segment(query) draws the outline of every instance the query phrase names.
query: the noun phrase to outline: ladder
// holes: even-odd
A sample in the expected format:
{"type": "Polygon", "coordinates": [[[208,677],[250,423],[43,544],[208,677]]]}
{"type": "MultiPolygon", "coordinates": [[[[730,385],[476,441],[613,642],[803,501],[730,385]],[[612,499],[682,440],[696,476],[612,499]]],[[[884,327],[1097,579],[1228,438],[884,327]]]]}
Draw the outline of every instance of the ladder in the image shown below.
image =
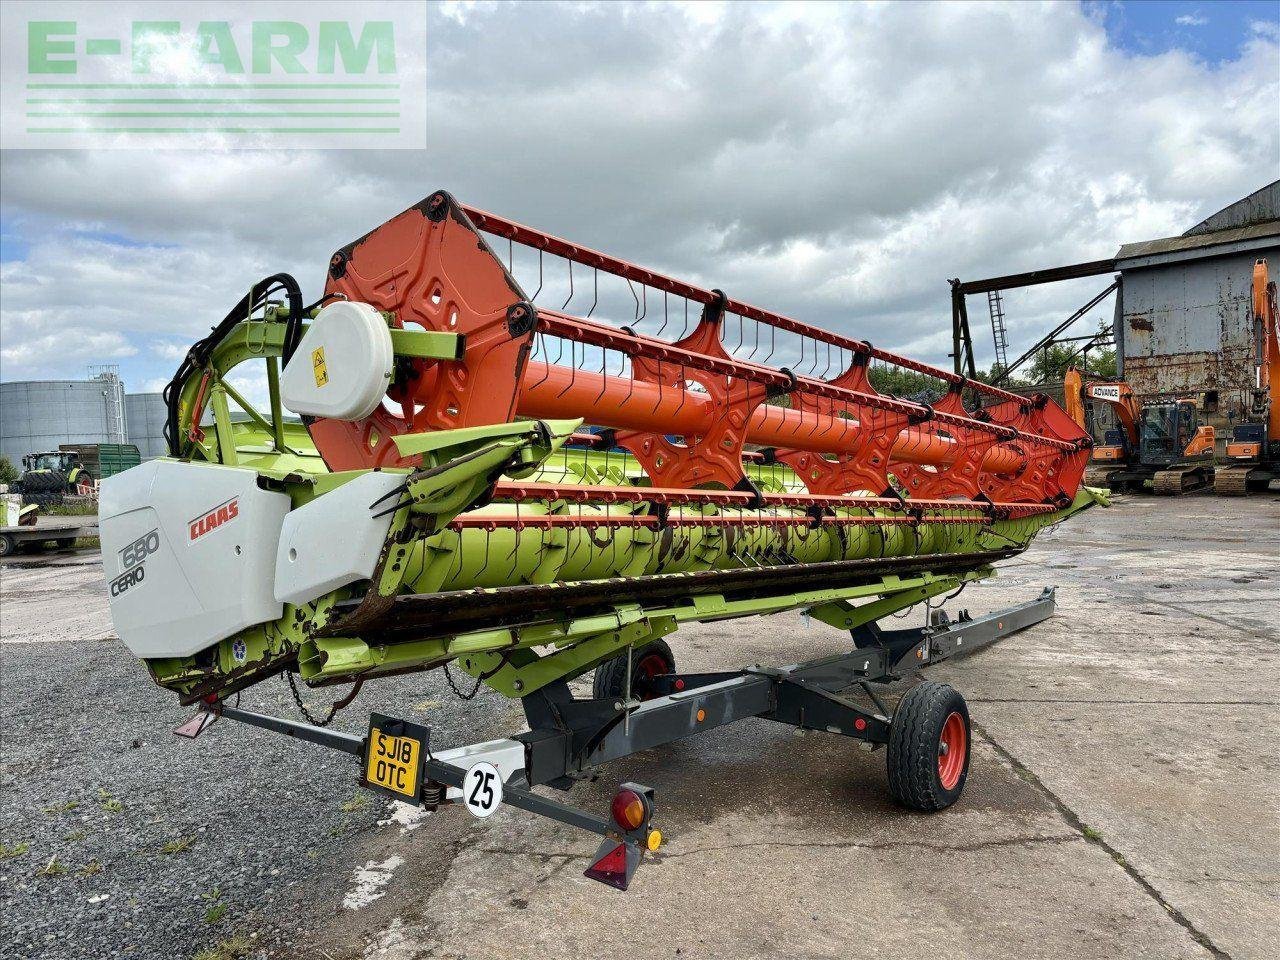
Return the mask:
{"type": "Polygon", "coordinates": [[[988,299],[996,361],[1001,372],[1007,371],[1008,367],[1007,354],[1008,340],[1001,294],[999,290],[988,291],[988,299]]]}

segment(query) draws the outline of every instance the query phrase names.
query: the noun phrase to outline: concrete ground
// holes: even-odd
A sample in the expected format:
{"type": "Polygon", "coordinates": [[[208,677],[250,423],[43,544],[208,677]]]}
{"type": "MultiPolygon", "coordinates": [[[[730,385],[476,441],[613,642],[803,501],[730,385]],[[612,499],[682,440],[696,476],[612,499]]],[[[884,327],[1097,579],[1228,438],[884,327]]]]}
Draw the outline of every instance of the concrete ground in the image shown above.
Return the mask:
{"type": "MultiPolygon", "coordinates": [[[[1064,524],[949,606],[981,611],[1033,596],[1047,583],[1059,586],[1057,617],[969,658],[929,669],[967,695],[975,722],[975,748],[969,786],[957,806],[933,817],[904,813],[887,800],[883,756],[839,738],[752,720],[613,764],[569,795],[576,803],[602,810],[618,781],[635,779],[656,787],[665,846],[645,862],[625,895],[581,878],[596,843],[585,834],[509,809],[482,823],[453,808],[423,818],[398,807],[361,814],[268,901],[257,902],[261,875],[240,875],[222,895],[240,911],[217,923],[170,922],[182,935],[166,953],[149,953],[146,924],[132,931],[133,956],[190,955],[201,945],[222,950],[217,959],[260,953],[313,959],[640,957],[1188,957],[1272,958],[1280,954],[1280,762],[1274,745],[1280,714],[1280,497],[1241,500],[1128,498],[1064,524]]],[[[261,862],[350,794],[354,770],[288,741],[271,753],[273,768],[302,772],[299,788],[235,780],[246,772],[235,758],[262,738],[217,726],[203,740],[164,752],[162,763],[186,764],[203,749],[220,758],[204,791],[210,834],[200,837],[200,868],[253,851],[261,862]],[[275,816],[285,796],[298,812],[257,831],[253,805],[275,816]],[[249,785],[255,791],[228,822],[222,803],[249,785]]],[[[838,651],[847,640],[831,628],[792,616],[683,629],[670,639],[682,669],[787,662],[838,651]]],[[[458,713],[436,674],[393,681],[400,703],[366,695],[353,712],[375,708],[437,722],[458,713]]],[[[13,644],[29,635],[39,576],[4,570],[4,701],[11,701],[13,644]]],[[[5,789],[34,804],[58,786],[27,787],[30,758],[14,763],[10,738],[47,723],[37,694],[3,713],[5,789]]],[[[510,705],[491,698],[467,707],[474,738],[491,736],[515,722],[510,705]]],[[[61,595],[55,608],[85,637],[111,628],[88,600],[79,612],[61,595]]],[[[181,716],[143,676],[122,694],[150,712],[181,716]]],[[[23,880],[48,857],[0,863],[0,872],[23,880]]],[[[28,820],[0,819],[10,850],[28,820]]],[[[95,716],[108,741],[118,723],[109,709],[95,716]]],[[[40,649],[72,648],[60,626],[40,649]]],[[[134,870],[122,883],[147,893],[147,873],[134,870]]],[[[115,777],[128,781],[130,754],[117,753],[115,777]]],[[[467,734],[454,720],[439,745],[451,745],[467,734]]],[[[0,910],[0,924],[11,924],[26,900],[0,910]]],[[[44,897],[39,908],[53,915],[66,897],[44,897]]],[[[93,584],[78,581],[66,588],[88,599],[93,584]]],[[[128,654],[97,641],[116,661],[128,654]]]]}

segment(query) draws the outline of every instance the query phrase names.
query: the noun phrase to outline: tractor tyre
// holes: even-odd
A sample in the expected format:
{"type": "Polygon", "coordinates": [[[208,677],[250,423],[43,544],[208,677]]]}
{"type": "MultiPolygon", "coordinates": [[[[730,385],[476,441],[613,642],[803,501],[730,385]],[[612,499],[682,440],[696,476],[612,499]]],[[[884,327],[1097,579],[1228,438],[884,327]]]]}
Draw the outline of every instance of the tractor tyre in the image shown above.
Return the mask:
{"type": "Polygon", "coordinates": [[[916,811],[935,812],[949,807],[958,800],[964,788],[969,770],[971,747],[971,729],[969,713],[964,698],[950,685],[927,680],[912,689],[901,699],[892,721],[886,760],[890,793],[900,805],[916,811]]]}
{"type": "Polygon", "coordinates": [[[64,478],[59,474],[47,472],[34,472],[25,475],[22,480],[23,491],[27,493],[37,493],[50,490],[64,483],[64,478]]]}

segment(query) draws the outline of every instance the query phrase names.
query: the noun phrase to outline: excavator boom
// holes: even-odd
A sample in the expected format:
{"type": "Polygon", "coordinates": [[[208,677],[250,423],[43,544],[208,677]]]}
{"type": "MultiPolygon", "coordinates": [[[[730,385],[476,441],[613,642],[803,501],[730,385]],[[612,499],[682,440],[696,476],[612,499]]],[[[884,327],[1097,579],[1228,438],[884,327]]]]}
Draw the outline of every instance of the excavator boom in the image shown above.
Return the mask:
{"type": "Polygon", "coordinates": [[[1280,477],[1280,317],[1277,310],[1276,283],[1270,279],[1267,259],[1257,259],[1252,277],[1251,302],[1256,342],[1255,382],[1247,395],[1243,421],[1233,427],[1232,436],[1226,447],[1226,463],[1218,469],[1215,479],[1215,492],[1223,495],[1236,496],[1266,489],[1271,481],[1280,477]]]}
{"type": "Polygon", "coordinates": [[[1258,368],[1258,389],[1265,392],[1264,398],[1267,408],[1267,439],[1272,442],[1280,442],[1280,313],[1277,309],[1277,284],[1269,278],[1267,259],[1258,259],[1255,264],[1253,275],[1252,295],[1254,315],[1260,341],[1259,349],[1261,361],[1258,368]]]}

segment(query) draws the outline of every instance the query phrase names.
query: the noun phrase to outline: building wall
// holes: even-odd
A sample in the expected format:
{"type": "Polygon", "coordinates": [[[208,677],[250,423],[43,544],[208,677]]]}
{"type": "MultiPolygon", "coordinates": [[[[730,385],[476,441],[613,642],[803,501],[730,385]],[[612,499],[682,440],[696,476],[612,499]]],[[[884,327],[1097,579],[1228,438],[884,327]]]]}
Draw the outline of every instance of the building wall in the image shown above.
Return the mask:
{"type": "Polygon", "coordinates": [[[168,455],[168,447],[163,435],[163,430],[166,418],[166,410],[161,393],[126,393],[125,402],[127,416],[129,442],[137,446],[143,460],[168,455]]]}
{"type": "Polygon", "coordinates": [[[1194,396],[1202,401],[1205,411],[1229,422],[1244,407],[1246,392],[1254,381],[1254,335],[1250,304],[1253,264],[1257,257],[1267,257],[1270,263],[1280,265],[1280,247],[1224,256],[1160,264],[1122,271],[1119,333],[1123,339],[1123,376],[1139,396],[1169,395],[1194,396]]]}
{"type": "Polygon", "coordinates": [[[108,393],[113,385],[102,381],[35,381],[0,383],[0,452],[20,468],[21,458],[27,454],[57,449],[60,443],[96,443],[119,442],[121,438],[111,434],[108,393]]]}
{"type": "Polygon", "coordinates": [[[111,381],[44,381],[0,383],[0,455],[7,456],[19,469],[22,457],[31,453],[58,449],[61,443],[135,443],[143,460],[168,454],[162,431],[167,413],[160,393],[125,394],[124,399],[125,437],[121,437],[111,415],[108,392],[116,387],[111,381]]]}

